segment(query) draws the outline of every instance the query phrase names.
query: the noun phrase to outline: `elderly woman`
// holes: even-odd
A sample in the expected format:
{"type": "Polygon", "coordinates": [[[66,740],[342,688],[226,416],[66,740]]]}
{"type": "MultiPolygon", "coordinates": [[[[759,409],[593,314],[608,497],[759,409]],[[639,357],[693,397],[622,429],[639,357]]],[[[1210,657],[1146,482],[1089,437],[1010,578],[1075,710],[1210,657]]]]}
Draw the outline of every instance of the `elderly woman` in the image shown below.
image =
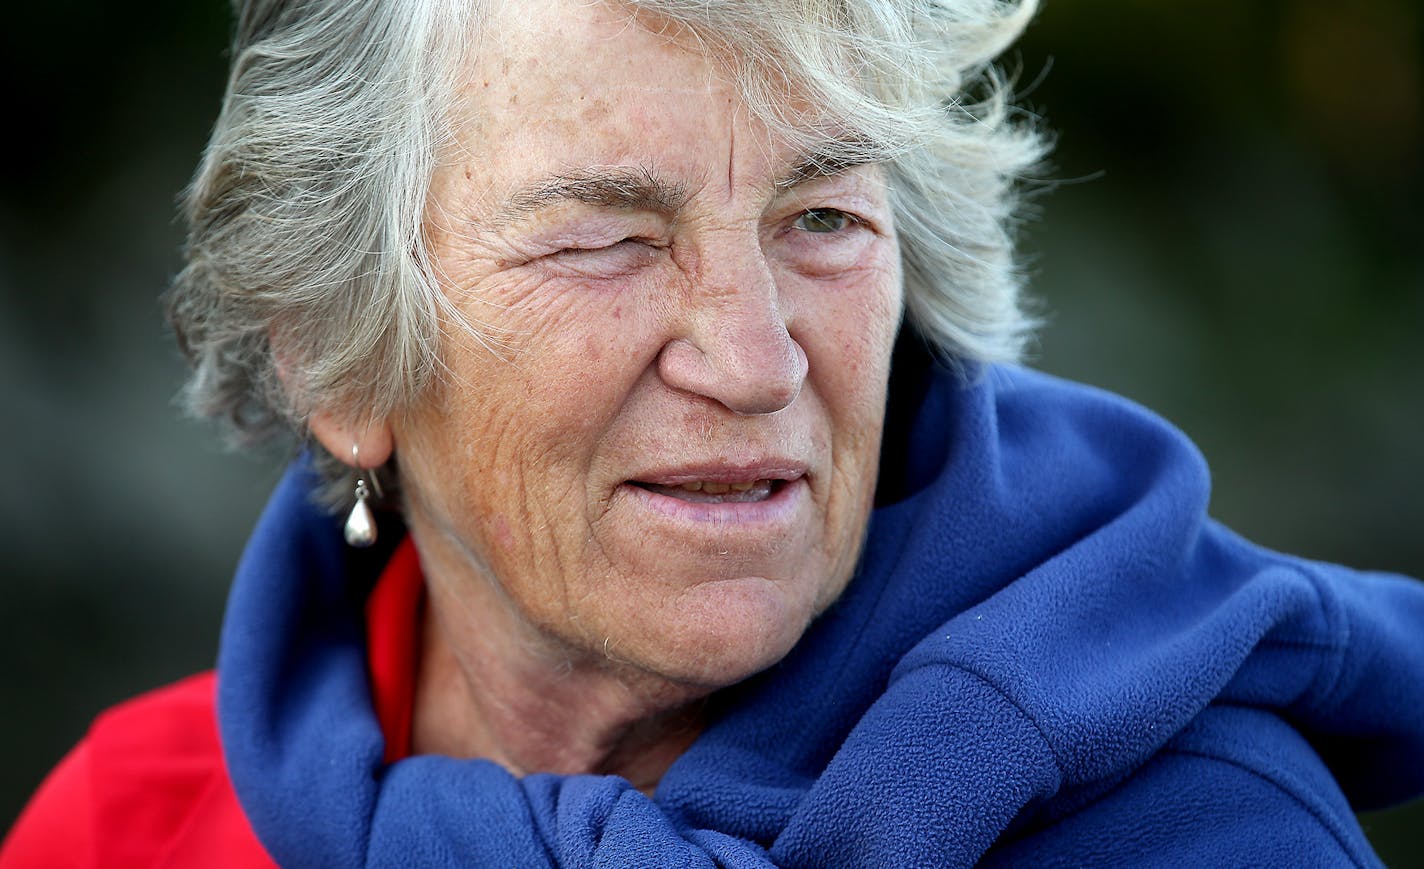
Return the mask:
{"type": "Polygon", "coordinates": [[[1126,402],[1010,366],[1027,333],[1006,229],[1012,181],[1040,156],[1035,135],[1010,123],[987,62],[1015,37],[1033,9],[988,0],[817,2],[531,0],[485,4],[433,0],[243,1],[227,100],[189,198],[190,260],[172,296],[172,320],[194,366],[190,401],[250,441],[289,429],[311,437],[262,517],[236,575],[216,670],[109,711],[48,780],[10,837],[0,865],[574,866],[1375,865],[1353,812],[1424,791],[1424,589],[1412,581],[1305,562],[1252,547],[1206,519],[1207,473],[1182,435],[1126,402]]]}

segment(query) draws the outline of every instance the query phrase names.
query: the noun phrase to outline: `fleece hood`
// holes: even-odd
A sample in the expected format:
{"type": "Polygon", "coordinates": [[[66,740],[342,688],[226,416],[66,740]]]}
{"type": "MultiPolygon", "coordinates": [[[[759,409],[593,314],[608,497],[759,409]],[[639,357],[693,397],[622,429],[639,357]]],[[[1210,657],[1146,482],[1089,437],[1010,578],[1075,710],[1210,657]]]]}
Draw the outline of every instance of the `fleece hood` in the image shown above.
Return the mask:
{"type": "Polygon", "coordinates": [[[1377,863],[1351,814],[1424,792],[1424,585],[1292,558],[1250,545],[1206,517],[1209,477],[1200,455],[1177,430],[1125,400],[1016,368],[987,368],[969,383],[937,364],[896,371],[877,506],[855,579],[784,660],[761,675],[713,695],[709,725],[648,798],[615,776],[513,776],[490,762],[420,755],[386,766],[366,679],[360,598],[380,568],[380,555],[345,551],[337,522],[311,505],[312,472],[300,461],[281,483],[244,556],[230,601],[219,661],[218,710],[226,760],[243,809],[269,852],[283,865],[755,866],[1171,865],[1377,863]]]}

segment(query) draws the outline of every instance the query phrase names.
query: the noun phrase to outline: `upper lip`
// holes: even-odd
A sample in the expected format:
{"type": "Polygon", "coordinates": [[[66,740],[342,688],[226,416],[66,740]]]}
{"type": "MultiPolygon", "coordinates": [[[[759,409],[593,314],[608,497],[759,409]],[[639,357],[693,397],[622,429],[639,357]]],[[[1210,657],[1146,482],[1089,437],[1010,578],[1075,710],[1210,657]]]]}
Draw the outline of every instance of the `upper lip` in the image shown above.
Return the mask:
{"type": "Polygon", "coordinates": [[[774,458],[744,462],[714,462],[702,464],[687,464],[653,469],[641,472],[630,478],[628,482],[667,486],[676,486],[698,481],[730,484],[751,483],[761,480],[775,480],[792,481],[804,476],[807,472],[806,463],[788,459],[774,458]]]}

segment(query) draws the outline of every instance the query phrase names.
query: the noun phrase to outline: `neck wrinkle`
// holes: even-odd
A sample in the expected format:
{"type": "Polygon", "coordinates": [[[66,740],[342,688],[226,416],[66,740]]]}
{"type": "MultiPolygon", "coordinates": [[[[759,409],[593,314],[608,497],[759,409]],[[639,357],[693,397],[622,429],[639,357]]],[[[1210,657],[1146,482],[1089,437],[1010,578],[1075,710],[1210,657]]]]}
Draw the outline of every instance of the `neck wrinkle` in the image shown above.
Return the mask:
{"type": "Polygon", "coordinates": [[[458,623],[462,614],[480,610],[442,603],[439,588],[432,583],[426,596],[412,727],[413,753],[490,759],[517,776],[535,773],[620,775],[649,796],[669,767],[701,733],[705,688],[660,685],[640,693],[635,681],[613,668],[574,664],[552,665],[534,650],[514,646],[514,654],[498,648],[497,632],[458,623]]]}

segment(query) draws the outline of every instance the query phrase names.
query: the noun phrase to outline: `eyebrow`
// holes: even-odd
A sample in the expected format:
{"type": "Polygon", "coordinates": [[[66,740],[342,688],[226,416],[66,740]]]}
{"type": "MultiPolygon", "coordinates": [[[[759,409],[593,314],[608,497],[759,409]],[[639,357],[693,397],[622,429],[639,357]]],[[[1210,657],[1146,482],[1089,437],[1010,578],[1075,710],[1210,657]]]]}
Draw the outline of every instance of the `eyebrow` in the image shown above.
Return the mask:
{"type": "MultiPolygon", "coordinates": [[[[511,195],[500,210],[495,225],[504,226],[525,219],[549,207],[569,201],[609,208],[674,215],[691,197],[686,185],[662,180],[650,168],[623,166],[593,166],[558,173],[528,184],[511,195]]],[[[843,143],[831,143],[829,147],[799,156],[791,164],[790,168],[773,182],[775,189],[784,192],[813,180],[835,176],[860,166],[880,162],[871,152],[843,143]]]]}
{"type": "Polygon", "coordinates": [[[828,135],[819,146],[799,156],[791,162],[789,170],[777,178],[774,186],[781,191],[785,191],[813,180],[839,175],[858,167],[885,162],[892,157],[891,150],[882,144],[862,135],[849,133],[841,135],[828,135]]]}
{"type": "Polygon", "coordinates": [[[837,149],[804,155],[795,161],[789,170],[777,178],[773,185],[780,191],[786,191],[813,180],[839,175],[857,167],[880,161],[863,154],[845,153],[837,149]]]}
{"type": "Polygon", "coordinates": [[[501,210],[500,225],[526,218],[544,209],[562,202],[571,201],[604,207],[671,215],[681,208],[689,197],[686,186],[661,180],[653,171],[644,167],[589,167],[556,174],[527,185],[510,196],[501,210]]]}

